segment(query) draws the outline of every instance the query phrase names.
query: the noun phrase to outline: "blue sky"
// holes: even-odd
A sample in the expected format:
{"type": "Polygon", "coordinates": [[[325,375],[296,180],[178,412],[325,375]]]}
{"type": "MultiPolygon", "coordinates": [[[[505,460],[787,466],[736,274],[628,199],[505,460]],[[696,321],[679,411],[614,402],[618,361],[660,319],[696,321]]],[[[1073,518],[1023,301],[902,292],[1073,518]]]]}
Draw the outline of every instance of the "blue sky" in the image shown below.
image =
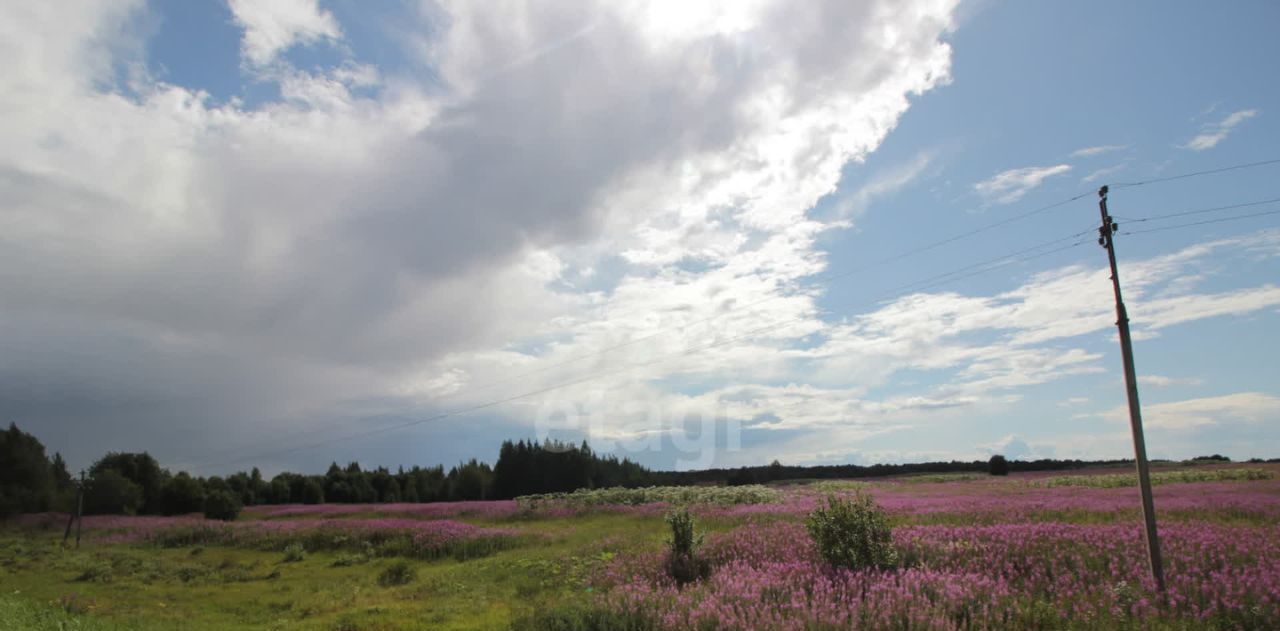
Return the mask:
{"type": "MultiPolygon", "coordinates": [[[[493,458],[503,438],[572,437],[660,468],[984,458],[998,452],[1017,457],[1122,457],[1131,453],[1105,255],[1088,232],[1098,224],[1097,187],[1277,159],[1277,90],[1268,61],[1280,57],[1275,4],[954,2],[947,0],[786,3],[590,2],[502,3],[235,0],[225,3],[98,2],[0,15],[9,67],[0,77],[0,235],[0,420],[16,422],[79,467],[107,450],[149,450],[170,468],[319,470],[331,460],[393,465],[493,458]]],[[[1280,214],[1151,232],[1140,231],[1280,209],[1280,202],[1143,222],[1129,220],[1277,198],[1280,163],[1112,190],[1121,272],[1133,322],[1151,455],[1178,458],[1217,452],[1239,458],[1280,456],[1278,344],[1280,214]]]]}

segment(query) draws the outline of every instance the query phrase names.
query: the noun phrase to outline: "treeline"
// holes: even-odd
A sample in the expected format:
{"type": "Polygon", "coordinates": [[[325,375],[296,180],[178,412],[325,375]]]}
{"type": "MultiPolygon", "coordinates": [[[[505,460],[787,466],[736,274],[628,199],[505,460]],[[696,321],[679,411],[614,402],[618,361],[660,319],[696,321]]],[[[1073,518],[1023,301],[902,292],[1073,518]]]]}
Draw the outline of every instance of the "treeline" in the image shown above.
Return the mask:
{"type": "MultiPolygon", "coordinates": [[[[393,472],[384,467],[366,470],[354,461],[343,467],[334,462],[322,476],[284,472],[266,480],[257,468],[225,476],[195,477],[185,472],[171,473],[147,453],[109,453],[91,465],[85,483],[85,513],[170,515],[202,512],[210,518],[231,519],[246,505],[275,504],[431,502],[514,498],[521,495],[571,491],[586,488],[704,485],[744,485],[792,480],[876,477],[917,474],[994,472],[990,460],[954,461],[901,464],[789,466],[776,462],[763,466],[682,471],[652,471],[628,459],[594,453],[585,441],[579,445],[555,441],[503,441],[494,467],[474,459],[445,470],[442,466],[401,468],[393,472]]],[[[12,425],[0,435],[0,518],[19,513],[69,510],[75,505],[76,485],[59,453],[49,457],[40,441],[12,425]]],[[[1083,461],[1071,459],[1001,460],[1009,472],[1066,470],[1097,466],[1132,465],[1132,460],[1083,461]]],[[[1183,462],[1187,464],[1230,462],[1228,458],[1216,454],[1183,462]]]]}
{"type": "MultiPolygon", "coordinates": [[[[203,513],[210,518],[233,519],[244,506],[263,504],[287,504],[417,502],[455,501],[488,499],[493,496],[494,472],[490,466],[474,459],[446,470],[440,466],[392,471],[382,467],[365,471],[355,461],[342,468],[334,462],[324,475],[307,475],[285,472],[265,480],[258,468],[225,476],[196,477],[185,472],[171,473],[148,454],[144,453],[109,453],[90,465],[85,482],[84,511],[88,514],[123,514],[168,515],[203,513]]],[[[0,437],[0,518],[21,513],[73,510],[76,493],[75,483],[59,453],[49,458],[41,441],[12,424],[0,437]]]]}
{"type": "MultiPolygon", "coordinates": [[[[792,480],[868,478],[920,474],[959,473],[988,473],[989,460],[960,461],[959,460],[916,463],[861,465],[851,464],[802,466],[784,465],[774,460],[770,465],[698,470],[654,472],[654,484],[669,485],[719,484],[740,485],[792,480]]],[[[1039,459],[1031,461],[1008,460],[1009,472],[1077,469],[1092,466],[1122,465],[1133,461],[1118,460],[1084,461],[1078,460],[1039,459]]]]}
{"type": "MultiPolygon", "coordinates": [[[[775,461],[769,465],[683,471],[666,471],[652,472],[650,484],[678,486],[715,484],[742,485],[795,480],[867,478],[922,474],[957,473],[990,473],[991,460],[960,461],[959,460],[916,463],[862,465],[848,464],[834,465],[788,466],[775,461]]],[[[1034,460],[1006,460],[1007,472],[1055,471],[1095,467],[1132,466],[1134,461],[1129,459],[1095,460],[1063,459],[1038,459],[1034,460]]],[[[1182,461],[1152,460],[1152,464],[1179,464],[1184,465],[1230,463],[1231,458],[1215,454],[1210,456],[1201,456],[1182,461]]],[[[1250,463],[1280,462],[1280,458],[1264,460],[1255,458],[1250,463]]]]}

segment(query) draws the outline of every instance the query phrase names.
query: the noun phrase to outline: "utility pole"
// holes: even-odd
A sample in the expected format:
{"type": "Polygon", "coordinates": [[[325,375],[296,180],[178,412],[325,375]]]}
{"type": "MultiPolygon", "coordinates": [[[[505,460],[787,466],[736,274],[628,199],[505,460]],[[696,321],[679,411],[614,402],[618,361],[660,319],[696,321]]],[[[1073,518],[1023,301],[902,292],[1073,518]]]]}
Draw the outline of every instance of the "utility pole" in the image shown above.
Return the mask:
{"type": "MultiPolygon", "coordinates": [[[[84,490],[84,471],[80,471],[80,479],[76,486],[76,503],[74,508],[68,511],[68,519],[64,533],[64,537],[62,541],[62,546],[66,545],[71,533],[72,525],[80,519],[82,507],[82,501],[84,490]]],[[[77,548],[79,540],[79,528],[77,528],[77,548]]]]}
{"type": "Polygon", "coordinates": [[[76,522],[76,543],[75,547],[78,549],[80,545],[81,536],[83,500],[85,489],[85,473],[83,469],[80,472],[80,482],[77,497],[76,514],[75,512],[76,522]]]}
{"type": "Polygon", "coordinates": [[[1148,550],[1151,572],[1160,593],[1165,592],[1165,585],[1159,539],[1156,522],[1151,483],[1141,416],[1128,316],[1122,297],[1113,240],[1118,227],[1109,214],[1107,206],[1108,186],[1103,186],[1098,190],[1101,219],[1099,243],[1107,250],[1115,298],[1118,327],[1122,354],[1130,420],[1133,439],[1137,472],[1141,495],[1143,516],[1145,524],[1145,538],[1148,550]]]}
{"type": "MultiPolygon", "coordinates": [[[[68,520],[64,532],[64,537],[61,544],[65,547],[70,536],[71,530],[76,517],[76,513],[74,509],[68,511],[68,520]]],[[[76,493],[78,501],[80,491],[78,487],[77,488],[76,493]]]]}

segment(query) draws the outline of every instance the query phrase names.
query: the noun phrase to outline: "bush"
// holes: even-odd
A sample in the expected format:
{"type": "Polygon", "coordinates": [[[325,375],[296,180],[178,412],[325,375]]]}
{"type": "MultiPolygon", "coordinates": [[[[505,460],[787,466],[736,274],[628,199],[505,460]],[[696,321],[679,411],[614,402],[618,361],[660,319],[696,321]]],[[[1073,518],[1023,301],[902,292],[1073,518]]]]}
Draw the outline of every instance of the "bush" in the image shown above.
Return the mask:
{"type": "Polygon", "coordinates": [[[1006,458],[1002,455],[997,454],[992,456],[989,461],[989,474],[995,476],[1007,476],[1009,472],[1009,467],[1006,458]]]}
{"type": "Polygon", "coordinates": [[[305,548],[300,543],[290,543],[283,549],[284,559],[283,557],[284,562],[299,562],[304,560],[306,556],[305,548]]]}
{"type": "Polygon", "coordinates": [[[364,554],[345,554],[345,553],[338,556],[331,564],[332,567],[347,567],[367,563],[370,557],[364,554]]]}
{"type": "Polygon", "coordinates": [[[671,528],[672,533],[666,565],[667,573],[676,581],[677,585],[683,585],[703,578],[711,573],[709,563],[697,555],[703,540],[703,534],[695,532],[695,524],[693,516],[685,508],[669,512],[665,517],[665,521],[671,528]]]}
{"type": "Polygon", "coordinates": [[[825,506],[820,504],[807,518],[806,526],[823,560],[833,566],[855,570],[866,568],[891,568],[898,564],[898,553],[892,546],[892,534],[885,514],[871,496],[859,492],[848,500],[833,495],[826,498],[825,506]]]}
{"type": "Polygon", "coordinates": [[[205,498],[203,511],[206,518],[227,521],[235,520],[242,508],[240,500],[232,493],[220,490],[209,493],[205,498]]]}
{"type": "Polygon", "coordinates": [[[378,584],[385,587],[404,585],[414,581],[416,578],[416,572],[412,565],[405,561],[397,561],[389,566],[380,573],[378,577],[378,584]]]}

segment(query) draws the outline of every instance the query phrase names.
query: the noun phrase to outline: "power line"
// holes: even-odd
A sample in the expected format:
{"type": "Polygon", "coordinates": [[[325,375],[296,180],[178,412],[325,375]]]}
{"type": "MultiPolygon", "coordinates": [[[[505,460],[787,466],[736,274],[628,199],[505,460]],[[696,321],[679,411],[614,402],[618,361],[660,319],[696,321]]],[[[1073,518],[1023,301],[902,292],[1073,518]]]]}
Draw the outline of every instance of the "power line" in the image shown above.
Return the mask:
{"type": "MultiPolygon", "coordinates": [[[[1000,261],[1038,250],[1042,248],[1093,233],[1095,229],[1091,228],[1083,231],[1008,254],[1003,257],[974,264],[947,273],[941,276],[961,274],[966,271],[988,265],[994,261],[1000,261]]],[[[1024,262],[1077,246],[1088,240],[1083,240],[1076,243],[1013,262],[1024,262]]],[[[954,279],[947,279],[944,283],[970,276],[968,274],[964,274],[954,279]]],[[[921,289],[930,287],[940,283],[925,284],[921,289]]],[[[990,271],[1005,265],[999,265],[983,272],[990,271]]],[[[906,286],[912,287],[920,282],[906,286]]]]}
{"type": "Polygon", "coordinates": [[[1280,163],[1280,159],[1271,159],[1257,162],[1240,164],[1219,168],[1193,172],[1159,178],[1155,178],[1134,182],[1119,183],[1109,186],[1113,189],[1134,187],[1177,180],[1256,167],[1280,163]]]}
{"type": "Polygon", "coordinates": [[[1280,214],[1280,209],[1267,211],[1217,219],[1199,221],[1135,231],[1123,231],[1123,234],[1130,235],[1137,235],[1178,229],[1219,223],[1272,215],[1280,214]]]}
{"type": "MultiPolygon", "coordinates": [[[[482,391],[515,380],[539,374],[637,344],[673,331],[680,331],[717,320],[733,313],[792,296],[792,293],[771,296],[698,320],[674,326],[661,328],[636,338],[529,371],[471,388],[471,392],[482,391]]],[[[1046,205],[940,240],[845,271],[814,278],[811,283],[827,283],[870,270],[921,253],[992,230],[996,228],[1040,214],[1093,194],[1089,191],[1057,202],[1046,205]]]]}
{"type": "MultiPolygon", "coordinates": [[[[758,306],[795,295],[789,293],[772,295],[704,318],[683,324],[655,329],[651,332],[629,340],[554,363],[476,386],[467,388],[466,392],[472,394],[485,391],[503,384],[537,375],[629,347],[671,332],[682,331],[758,306]]],[[[845,278],[987,232],[1006,225],[1039,215],[1091,195],[1094,191],[1087,191],[1068,198],[1031,209],[978,227],[958,234],[925,244],[851,269],[832,274],[821,275],[809,281],[814,284],[828,283],[845,278]]],[[[446,399],[457,397],[462,393],[452,393],[441,398],[446,399]]]]}
{"type": "Polygon", "coordinates": [[[1272,198],[1272,199],[1199,209],[1136,218],[1118,217],[1113,218],[1129,223],[1136,223],[1152,221],[1160,221],[1185,216],[1201,214],[1248,207],[1263,205],[1280,202],[1280,198],[1272,198]]]}
{"type": "MultiPolygon", "coordinates": [[[[827,283],[941,247],[1054,209],[1093,194],[1089,191],[1049,204],[949,237],[908,250],[847,271],[814,278],[813,283],[827,283]]],[[[628,347],[654,338],[671,331],[679,331],[719,319],[734,313],[794,295],[786,294],[771,296],[695,321],[661,329],[621,343],[469,389],[473,394],[512,381],[532,376],[628,347]]],[[[943,280],[931,281],[926,279],[903,287],[919,286],[916,291],[995,270],[1015,262],[1023,262],[1077,246],[1084,242],[1079,242],[1024,259],[1011,261],[968,274],[962,272],[1041,248],[1044,244],[933,277],[943,280]]],[[[1139,181],[1115,184],[1112,188],[1134,187],[1280,163],[1280,159],[1268,160],[1139,181]]],[[[463,414],[519,399],[544,393],[544,391],[535,391],[518,396],[410,422],[376,429],[369,433],[350,437],[357,438],[463,414]]],[[[1139,234],[1274,214],[1267,212],[1203,222],[1198,222],[1141,231],[1126,231],[1126,234],[1139,234]]],[[[1263,204],[1278,199],[1217,208],[1171,214],[1170,217],[1263,204]]],[[[551,387],[552,390],[615,374],[616,371],[551,387]]],[[[287,453],[324,445],[328,440],[317,444],[305,446],[283,452],[287,453]]],[[[1155,221],[1157,217],[1146,217],[1127,221],[1155,221]]],[[[651,365],[652,362],[625,368],[625,370],[651,365]]],[[[1073,235],[1050,243],[1060,242],[1079,235],[1073,235]]],[[[206,468],[215,464],[205,464],[194,468],[206,468]]],[[[240,459],[222,464],[234,464],[245,459],[240,459]]],[[[444,398],[459,396],[455,393],[444,398]]],[[[748,334],[756,335],[759,331],[748,334]]],[[[350,439],[345,437],[336,440],[350,439]]]]}
{"type": "MultiPolygon", "coordinates": [[[[655,365],[770,332],[779,330],[810,320],[812,313],[751,329],[738,335],[680,352],[659,357],[649,361],[633,364],[608,372],[594,374],[515,395],[423,418],[337,437],[315,441],[304,445],[218,462],[205,463],[191,467],[193,471],[242,463],[314,449],[338,442],[356,440],[478,411],[580,384],[655,365]]],[[[870,300],[856,302],[876,302],[987,273],[1018,263],[1023,263],[1082,245],[1089,239],[1082,239],[1070,244],[1033,255],[1017,258],[1021,254],[1084,235],[1087,231],[1050,241],[1042,244],[983,261],[979,263],[900,286],[870,300]]],[[[851,301],[833,306],[847,306],[851,301]]]]}

